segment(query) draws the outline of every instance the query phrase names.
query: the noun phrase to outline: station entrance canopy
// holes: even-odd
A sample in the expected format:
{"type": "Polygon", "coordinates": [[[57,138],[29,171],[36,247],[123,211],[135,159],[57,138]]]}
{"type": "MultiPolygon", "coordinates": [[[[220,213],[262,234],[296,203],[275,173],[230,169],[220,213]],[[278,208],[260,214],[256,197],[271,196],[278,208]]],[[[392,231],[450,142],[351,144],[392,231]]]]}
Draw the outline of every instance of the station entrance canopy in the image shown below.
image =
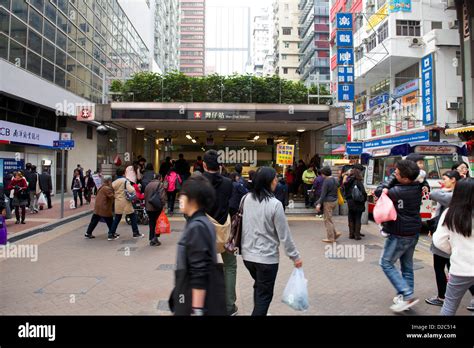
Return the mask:
{"type": "Polygon", "coordinates": [[[157,103],[126,102],[96,105],[96,120],[116,125],[124,128],[135,129],[139,127],[148,130],[216,131],[220,128],[225,127],[227,131],[272,132],[295,132],[302,129],[306,131],[315,130],[322,130],[334,127],[344,123],[344,113],[343,109],[325,105],[299,104],[294,105],[282,104],[194,103],[157,103]]]}

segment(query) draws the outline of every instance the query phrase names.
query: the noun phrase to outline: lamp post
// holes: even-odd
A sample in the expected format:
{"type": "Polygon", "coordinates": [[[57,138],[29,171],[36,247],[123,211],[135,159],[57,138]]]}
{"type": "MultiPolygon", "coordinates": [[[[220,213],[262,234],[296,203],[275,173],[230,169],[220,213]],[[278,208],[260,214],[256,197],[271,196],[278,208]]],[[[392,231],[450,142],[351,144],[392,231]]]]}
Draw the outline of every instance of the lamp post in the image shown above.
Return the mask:
{"type": "MultiPolygon", "coordinates": [[[[61,215],[61,219],[64,218],[64,205],[65,185],[65,158],[66,150],[65,148],[61,148],[61,215]]],[[[60,140],[71,140],[71,135],[72,137],[73,130],[69,128],[64,128],[60,129],[60,140]]]]}

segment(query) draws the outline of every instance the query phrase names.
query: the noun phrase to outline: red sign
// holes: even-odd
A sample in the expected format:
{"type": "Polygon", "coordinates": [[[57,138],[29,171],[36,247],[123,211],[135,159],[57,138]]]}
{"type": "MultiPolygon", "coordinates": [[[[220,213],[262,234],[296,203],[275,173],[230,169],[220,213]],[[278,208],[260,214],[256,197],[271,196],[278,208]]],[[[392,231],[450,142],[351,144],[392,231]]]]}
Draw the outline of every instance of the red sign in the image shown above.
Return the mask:
{"type": "Polygon", "coordinates": [[[202,117],[202,112],[194,112],[194,118],[197,119],[201,119],[202,117]]]}
{"type": "Polygon", "coordinates": [[[346,121],[347,129],[347,139],[348,141],[352,141],[352,121],[351,119],[347,119],[346,121]]]}
{"type": "Polygon", "coordinates": [[[453,154],[457,152],[456,147],[447,145],[435,146],[437,145],[417,145],[414,150],[415,153],[422,154],[434,154],[432,155],[441,154],[453,154]]]}
{"type": "Polygon", "coordinates": [[[371,135],[374,136],[376,136],[376,129],[372,129],[371,131],[371,135]]]}
{"type": "Polygon", "coordinates": [[[82,107],[78,107],[77,117],[77,121],[90,121],[94,120],[94,107],[92,106],[80,106],[82,107]]]}

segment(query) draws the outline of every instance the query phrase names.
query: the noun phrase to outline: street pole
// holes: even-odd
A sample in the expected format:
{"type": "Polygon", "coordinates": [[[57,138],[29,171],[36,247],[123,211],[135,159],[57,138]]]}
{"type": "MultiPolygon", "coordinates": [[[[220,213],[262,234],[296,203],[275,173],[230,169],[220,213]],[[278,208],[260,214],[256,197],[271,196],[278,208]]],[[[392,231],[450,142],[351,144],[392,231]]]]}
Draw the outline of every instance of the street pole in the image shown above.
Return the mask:
{"type": "Polygon", "coordinates": [[[64,200],[65,182],[65,152],[64,147],[61,151],[61,219],[64,218],[64,200]]]}

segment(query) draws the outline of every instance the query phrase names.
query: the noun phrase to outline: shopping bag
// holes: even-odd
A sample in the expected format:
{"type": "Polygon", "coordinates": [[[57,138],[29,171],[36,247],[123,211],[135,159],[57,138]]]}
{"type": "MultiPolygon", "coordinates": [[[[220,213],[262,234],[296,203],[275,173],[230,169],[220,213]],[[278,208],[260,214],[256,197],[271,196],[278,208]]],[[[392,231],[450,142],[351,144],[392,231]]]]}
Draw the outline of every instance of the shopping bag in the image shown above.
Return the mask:
{"type": "Polygon", "coordinates": [[[386,193],[382,193],[382,194],[378,199],[373,211],[373,216],[376,223],[380,224],[384,222],[393,221],[397,219],[397,212],[392,201],[386,193]]]}
{"type": "Polygon", "coordinates": [[[6,245],[7,243],[7,229],[5,219],[4,217],[0,215],[0,245],[6,245]]]}
{"type": "Polygon", "coordinates": [[[288,305],[295,310],[300,311],[304,311],[308,309],[309,305],[307,285],[307,279],[305,279],[304,273],[302,268],[295,268],[292,273],[283,293],[282,302],[288,305]]]}
{"type": "Polygon", "coordinates": [[[164,211],[163,210],[157,220],[155,231],[156,234],[159,235],[163,234],[167,234],[171,233],[171,230],[170,223],[164,211]]]}
{"type": "Polygon", "coordinates": [[[45,197],[44,193],[40,193],[39,197],[38,198],[38,204],[39,206],[43,206],[47,205],[47,201],[45,197]]]}

